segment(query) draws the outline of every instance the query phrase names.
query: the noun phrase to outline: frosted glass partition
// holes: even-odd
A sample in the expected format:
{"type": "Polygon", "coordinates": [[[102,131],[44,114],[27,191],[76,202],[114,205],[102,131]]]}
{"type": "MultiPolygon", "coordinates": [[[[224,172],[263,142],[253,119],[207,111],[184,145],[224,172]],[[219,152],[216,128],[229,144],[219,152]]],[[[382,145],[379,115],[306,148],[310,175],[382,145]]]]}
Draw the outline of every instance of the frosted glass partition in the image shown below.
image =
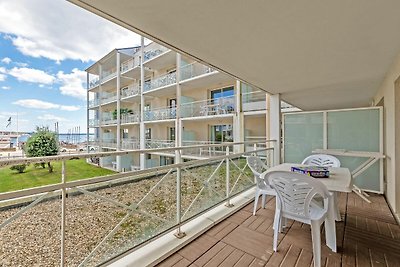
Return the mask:
{"type": "MultiPolygon", "coordinates": [[[[284,157],[284,162],[299,163],[306,157],[312,154],[313,149],[340,149],[351,151],[381,152],[382,143],[381,128],[381,109],[377,107],[370,108],[339,110],[312,112],[308,112],[288,113],[283,115],[284,157]]],[[[379,160],[367,170],[355,179],[355,184],[361,188],[366,190],[378,192],[383,192],[383,161],[379,160]]],[[[348,168],[352,171],[358,167],[361,163],[365,162],[367,158],[348,157],[342,156],[338,157],[342,166],[348,168]]]]}
{"type": "MultiPolygon", "coordinates": [[[[380,109],[361,109],[359,110],[351,110],[327,112],[327,149],[343,149],[355,151],[380,152],[380,109]]],[[[359,176],[353,181],[356,185],[362,188],[374,191],[380,191],[380,161],[378,161],[359,176]]],[[[368,158],[347,157],[343,156],[338,158],[343,166],[353,170],[368,158]]]]}
{"type": "Polygon", "coordinates": [[[323,113],[295,113],[291,114],[285,114],[284,119],[284,162],[301,163],[306,156],[310,155],[312,150],[324,147],[323,146],[323,113]]]}

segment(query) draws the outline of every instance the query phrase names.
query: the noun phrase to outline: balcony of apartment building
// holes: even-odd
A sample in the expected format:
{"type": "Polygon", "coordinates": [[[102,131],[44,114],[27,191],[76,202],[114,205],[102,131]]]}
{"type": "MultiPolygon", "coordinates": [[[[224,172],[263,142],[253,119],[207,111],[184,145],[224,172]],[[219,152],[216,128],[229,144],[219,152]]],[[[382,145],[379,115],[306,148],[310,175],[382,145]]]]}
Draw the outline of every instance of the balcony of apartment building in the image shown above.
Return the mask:
{"type": "Polygon", "coordinates": [[[90,124],[88,126],[93,128],[98,127],[99,127],[99,119],[95,118],[90,118],[88,123],[90,124]]]}
{"type": "Polygon", "coordinates": [[[163,75],[158,76],[144,82],[144,93],[156,90],[160,90],[165,89],[165,90],[170,89],[170,90],[175,89],[176,83],[177,82],[176,77],[176,73],[174,70],[173,72],[167,73],[163,75]]]}
{"type": "Polygon", "coordinates": [[[143,118],[145,122],[169,121],[176,119],[176,107],[174,104],[173,106],[159,107],[154,108],[150,106],[146,106],[144,111],[143,118]]]}
{"type": "Polygon", "coordinates": [[[121,88],[120,91],[121,97],[121,101],[129,101],[136,97],[139,97],[140,95],[140,84],[138,83],[132,83],[127,86],[121,88]]]}
{"type": "MultiPolygon", "coordinates": [[[[221,97],[209,99],[190,102],[185,102],[181,104],[181,118],[184,119],[200,118],[204,119],[217,118],[223,117],[230,116],[235,112],[235,95],[230,95],[232,96],[221,97]]],[[[183,97],[182,100],[188,101],[189,98],[183,97]]]]}

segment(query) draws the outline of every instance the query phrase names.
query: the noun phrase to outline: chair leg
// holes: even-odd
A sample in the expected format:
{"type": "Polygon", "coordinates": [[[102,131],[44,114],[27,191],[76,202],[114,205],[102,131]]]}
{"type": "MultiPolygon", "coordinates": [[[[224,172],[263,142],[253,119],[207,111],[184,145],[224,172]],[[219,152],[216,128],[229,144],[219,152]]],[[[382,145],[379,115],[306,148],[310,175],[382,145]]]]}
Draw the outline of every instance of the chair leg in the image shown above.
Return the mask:
{"type": "Polygon", "coordinates": [[[318,221],[311,221],[311,229],[312,239],[313,251],[314,263],[314,267],[320,267],[321,265],[321,240],[320,229],[320,225],[318,221]]]}
{"type": "Polygon", "coordinates": [[[341,221],[341,216],[338,204],[338,195],[337,197],[338,193],[337,192],[333,192],[333,199],[335,215],[335,220],[337,221],[341,221]]]}
{"type": "Polygon", "coordinates": [[[262,208],[265,209],[266,201],[266,194],[262,194],[262,208]]]}
{"type": "Polygon", "coordinates": [[[280,222],[282,218],[281,219],[280,211],[276,210],[275,215],[273,227],[274,231],[273,244],[273,249],[276,253],[277,250],[277,247],[278,237],[280,229],[280,222]]]}
{"type": "Polygon", "coordinates": [[[253,215],[257,214],[256,213],[258,202],[258,201],[260,194],[259,190],[257,189],[255,196],[255,199],[253,211],[253,215]]]}
{"type": "Polygon", "coordinates": [[[337,250],[336,239],[336,233],[335,218],[337,214],[336,213],[337,210],[334,201],[333,202],[330,198],[327,217],[325,219],[325,227],[326,245],[334,252],[338,251],[337,250]]]}

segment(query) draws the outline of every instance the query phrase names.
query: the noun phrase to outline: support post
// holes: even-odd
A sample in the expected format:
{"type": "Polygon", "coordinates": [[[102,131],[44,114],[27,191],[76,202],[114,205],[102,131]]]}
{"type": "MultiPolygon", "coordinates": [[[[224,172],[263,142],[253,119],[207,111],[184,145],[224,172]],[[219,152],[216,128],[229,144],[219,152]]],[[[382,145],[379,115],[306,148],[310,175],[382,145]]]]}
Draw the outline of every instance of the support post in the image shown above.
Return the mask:
{"type": "Polygon", "coordinates": [[[270,137],[272,140],[276,140],[276,142],[274,142],[274,160],[273,165],[277,165],[281,163],[281,101],[279,93],[274,95],[272,95],[271,94],[269,103],[270,105],[269,109],[270,121],[270,137]]]}
{"type": "Polygon", "coordinates": [[[65,186],[66,180],[65,159],[62,162],[62,169],[61,182],[63,185],[61,192],[62,197],[61,202],[62,200],[61,207],[61,259],[60,266],[63,267],[65,266],[65,243],[66,219],[66,190],[65,186]]]}
{"type": "MultiPolygon", "coordinates": [[[[178,239],[185,237],[186,235],[185,233],[181,231],[181,167],[177,167],[176,178],[176,187],[177,185],[176,192],[176,208],[177,226],[177,230],[175,234],[174,234],[178,239]]],[[[175,150],[175,161],[177,164],[181,163],[181,151],[179,150],[175,150]]]]}
{"type": "MultiPolygon", "coordinates": [[[[86,93],[87,97],[86,101],[87,105],[87,132],[86,136],[87,140],[87,148],[86,152],[89,153],[90,151],[89,142],[89,114],[90,116],[89,107],[89,72],[87,72],[87,80],[86,78],[87,84],[86,89],[87,89],[86,93]]],[[[58,133],[58,129],[57,132],[57,136],[59,139],[58,133]]],[[[94,121],[94,118],[93,119],[94,121]]],[[[59,143],[59,140],[58,141],[59,143]]]]}
{"type": "MultiPolygon", "coordinates": [[[[140,66],[140,74],[141,72],[140,79],[140,131],[139,135],[140,147],[141,150],[145,149],[145,135],[144,114],[144,106],[145,104],[143,92],[144,92],[144,67],[143,63],[144,59],[144,38],[142,35],[141,40],[141,50],[139,62],[140,66]]],[[[145,158],[145,153],[141,153],[140,156],[140,169],[142,170],[146,168],[145,164],[146,162],[145,163],[146,156],[145,158]]]]}
{"type": "MultiPolygon", "coordinates": [[[[116,145],[116,149],[117,151],[121,151],[121,105],[120,101],[121,97],[120,92],[121,82],[120,77],[121,79],[120,62],[120,52],[117,52],[116,58],[117,72],[117,78],[116,82],[117,92],[117,126],[116,145]]],[[[121,156],[116,156],[116,167],[118,172],[122,172],[121,160],[121,156]]]]}
{"type": "Polygon", "coordinates": [[[229,147],[227,144],[226,149],[226,156],[227,156],[225,160],[226,160],[226,196],[227,200],[225,206],[230,208],[231,207],[235,206],[234,205],[230,203],[230,162],[229,155],[230,149],[229,151],[229,147]]]}

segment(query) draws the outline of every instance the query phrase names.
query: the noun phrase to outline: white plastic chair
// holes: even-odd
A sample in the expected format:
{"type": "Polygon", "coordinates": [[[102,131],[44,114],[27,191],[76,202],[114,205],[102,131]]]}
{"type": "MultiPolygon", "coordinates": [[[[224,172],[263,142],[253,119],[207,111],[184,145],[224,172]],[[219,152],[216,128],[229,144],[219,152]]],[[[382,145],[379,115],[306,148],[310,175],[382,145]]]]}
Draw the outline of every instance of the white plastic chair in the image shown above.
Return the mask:
{"type": "Polygon", "coordinates": [[[316,179],[309,176],[293,172],[279,171],[274,171],[265,174],[264,179],[268,180],[272,188],[276,190],[277,199],[274,223],[274,228],[273,249],[277,252],[277,241],[279,232],[281,229],[281,220],[285,218],[294,220],[311,225],[312,240],[314,260],[314,267],[321,267],[321,243],[320,228],[323,222],[325,222],[326,245],[336,253],[336,233],[335,224],[332,212],[332,197],[325,185],[316,179]],[[323,208],[312,204],[312,199],[317,196],[323,197],[323,208]]]}
{"type": "Polygon", "coordinates": [[[267,180],[261,178],[261,174],[268,169],[268,166],[264,164],[260,158],[255,156],[248,156],[247,159],[247,163],[249,167],[253,173],[255,178],[257,188],[256,189],[254,207],[253,211],[253,215],[255,215],[260,195],[262,195],[262,208],[265,208],[266,199],[266,195],[268,195],[275,196],[276,194],[274,189],[272,189],[267,180]]]}
{"type": "Polygon", "coordinates": [[[321,154],[314,154],[307,157],[303,160],[302,164],[307,165],[317,166],[326,167],[340,167],[340,161],[335,157],[331,155],[321,154]]]}
{"type": "MultiPolygon", "coordinates": [[[[340,167],[341,165],[340,161],[336,157],[332,155],[322,154],[314,154],[307,157],[303,160],[302,164],[307,165],[315,166],[328,167],[340,167]]],[[[337,194],[336,192],[332,192],[334,205],[335,209],[335,220],[337,221],[341,221],[341,217],[340,212],[338,205],[337,194]]]]}

